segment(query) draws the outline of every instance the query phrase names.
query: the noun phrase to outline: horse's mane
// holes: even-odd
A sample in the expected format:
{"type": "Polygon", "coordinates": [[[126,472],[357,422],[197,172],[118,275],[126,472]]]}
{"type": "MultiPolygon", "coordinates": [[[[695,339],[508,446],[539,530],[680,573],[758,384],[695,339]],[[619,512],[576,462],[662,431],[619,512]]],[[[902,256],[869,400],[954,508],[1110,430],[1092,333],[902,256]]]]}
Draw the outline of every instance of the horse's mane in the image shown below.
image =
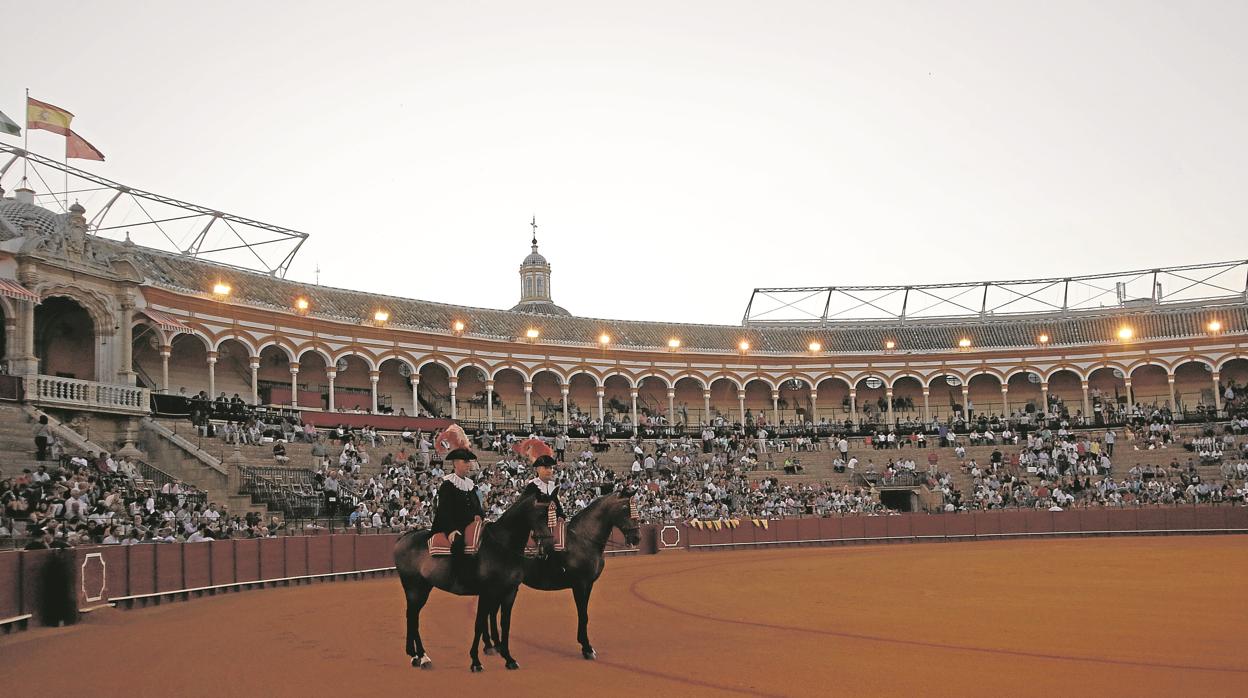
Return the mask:
{"type": "Polygon", "coordinates": [[[569,526],[574,525],[583,518],[587,518],[591,513],[604,506],[609,498],[619,498],[619,492],[611,492],[595,499],[579,512],[573,515],[569,521],[569,526]]]}

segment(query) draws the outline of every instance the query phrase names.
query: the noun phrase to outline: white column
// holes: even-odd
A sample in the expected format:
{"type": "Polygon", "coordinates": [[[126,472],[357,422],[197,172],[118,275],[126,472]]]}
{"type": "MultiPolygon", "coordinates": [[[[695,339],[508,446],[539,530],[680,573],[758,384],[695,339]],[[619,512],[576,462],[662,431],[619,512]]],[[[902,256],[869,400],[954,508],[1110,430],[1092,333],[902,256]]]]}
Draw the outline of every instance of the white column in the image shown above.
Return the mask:
{"type": "Polygon", "coordinates": [[[818,392],[816,389],[812,389],[810,394],[811,396],[811,413],[810,422],[815,425],[819,425],[818,406],[817,402],[818,396],[818,392]]]}
{"type": "Polygon", "coordinates": [[[638,395],[638,391],[635,387],[630,389],[631,403],[631,419],[634,429],[634,433],[638,433],[637,401],[638,395]]]}
{"type": "Polygon", "coordinates": [[[1128,399],[1128,414],[1134,405],[1133,387],[1132,380],[1128,377],[1124,379],[1124,383],[1128,399]]]}
{"type": "Polygon", "coordinates": [[[743,389],[739,389],[738,392],[740,422],[744,428],[746,423],[745,404],[746,391],[743,389]]]}
{"type": "Polygon", "coordinates": [[[135,306],[133,297],[127,296],[120,301],[121,315],[116,337],[119,352],[117,374],[119,381],[126,385],[137,385],[137,376],[133,364],[133,340],[131,322],[135,306]]]}
{"type": "Polygon", "coordinates": [[[1091,417],[1089,394],[1089,386],[1088,381],[1081,381],[1082,397],[1083,413],[1085,420],[1091,417]]]}
{"type": "Polygon", "coordinates": [[[378,384],[380,376],[380,371],[370,371],[369,376],[371,391],[371,410],[372,414],[378,414],[378,384]]]}
{"type": "Polygon", "coordinates": [[[412,391],[412,403],[413,409],[410,415],[415,416],[419,415],[420,410],[419,395],[419,389],[420,379],[418,373],[414,373],[409,377],[412,391]]]}
{"type": "Polygon", "coordinates": [[[711,392],[709,389],[704,389],[703,393],[704,401],[704,412],[703,421],[709,425],[711,422],[711,410],[710,406],[711,392]]]}
{"type": "Polygon", "coordinates": [[[930,425],[931,419],[929,401],[930,391],[927,387],[924,387],[922,392],[923,402],[923,409],[924,421],[930,425]]]}
{"type": "Polygon", "coordinates": [[[299,364],[296,362],[291,362],[289,366],[291,377],[291,387],[292,391],[291,402],[292,407],[298,407],[298,384],[299,364]]]}
{"type": "Polygon", "coordinates": [[[965,383],[962,387],[962,394],[963,418],[969,421],[970,417],[969,398],[969,385],[965,383]]]}
{"type": "Polygon", "coordinates": [[[1222,408],[1221,403],[1222,396],[1220,385],[1220,372],[1212,372],[1215,411],[1220,412],[1222,408]]]}
{"type": "Polygon", "coordinates": [[[249,362],[251,374],[251,405],[257,405],[259,401],[258,394],[258,369],[260,365],[260,358],[258,357],[249,357],[249,362]]]}
{"type": "Polygon", "coordinates": [[[171,345],[163,345],[159,348],[162,366],[161,373],[161,391],[165,393],[170,393],[169,380],[169,361],[171,354],[171,345]]]}
{"type": "Polygon", "coordinates": [[[209,388],[208,390],[210,402],[216,399],[215,368],[218,358],[217,351],[209,351],[207,357],[209,388]]]}
{"type": "Polygon", "coordinates": [[[451,412],[451,419],[457,419],[457,388],[458,382],[456,378],[449,379],[450,402],[451,412]]]}
{"type": "Polygon", "coordinates": [[[532,396],[533,386],[531,381],[525,381],[523,388],[525,399],[525,413],[526,423],[532,424],[532,396]]]}
{"type": "Polygon", "coordinates": [[[855,426],[856,427],[858,423],[857,406],[856,404],[857,400],[857,395],[856,388],[851,387],[849,391],[850,409],[851,419],[855,426]]]}
{"type": "Polygon", "coordinates": [[[328,410],[333,413],[336,409],[335,391],[336,369],[327,369],[326,374],[329,386],[328,401],[328,410]]]}
{"type": "Polygon", "coordinates": [[[599,385],[596,389],[597,400],[598,404],[598,415],[600,424],[605,422],[604,402],[605,388],[599,385]]]}
{"type": "Polygon", "coordinates": [[[893,401],[894,392],[891,387],[886,389],[887,413],[887,417],[890,430],[895,423],[893,401]]]}
{"type": "Polygon", "coordinates": [[[771,394],[773,405],[773,429],[778,426],[780,422],[778,406],[779,392],[780,391],[772,389],[771,394]]]}
{"type": "Polygon", "coordinates": [[[563,424],[566,429],[568,422],[568,402],[569,388],[566,384],[560,387],[562,404],[563,424]]]}
{"type": "Polygon", "coordinates": [[[669,388],[667,392],[669,406],[667,418],[668,425],[671,426],[676,424],[674,405],[675,392],[674,388],[669,388]]]}
{"type": "Polygon", "coordinates": [[[492,402],[493,404],[494,388],[495,384],[493,380],[487,380],[486,385],[487,397],[487,404],[486,408],[487,418],[487,424],[492,425],[493,419],[492,402]]]}
{"type": "Polygon", "coordinates": [[[1178,409],[1178,402],[1175,383],[1175,376],[1172,372],[1167,374],[1167,379],[1172,411],[1177,413],[1178,409]]]}
{"type": "Polygon", "coordinates": [[[1042,398],[1042,414],[1048,414],[1049,405],[1048,396],[1049,389],[1048,387],[1047,380],[1042,380],[1041,384],[1042,398]]]}
{"type": "Polygon", "coordinates": [[[1008,386],[1005,384],[1001,384],[1001,392],[1003,404],[1002,409],[1003,415],[1002,413],[1003,418],[1008,418],[1010,414],[1008,399],[1008,386]]]}

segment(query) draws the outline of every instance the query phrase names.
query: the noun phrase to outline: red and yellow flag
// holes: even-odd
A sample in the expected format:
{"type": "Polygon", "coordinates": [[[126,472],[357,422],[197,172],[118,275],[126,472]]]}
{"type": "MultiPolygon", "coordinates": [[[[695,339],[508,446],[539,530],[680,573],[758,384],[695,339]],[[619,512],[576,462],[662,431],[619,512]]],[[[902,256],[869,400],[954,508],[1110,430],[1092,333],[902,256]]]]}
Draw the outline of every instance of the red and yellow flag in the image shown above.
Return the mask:
{"type": "Polygon", "coordinates": [[[27,114],[27,128],[47,130],[67,137],[70,133],[70,125],[74,114],[60,108],[28,97],[27,114]]]}

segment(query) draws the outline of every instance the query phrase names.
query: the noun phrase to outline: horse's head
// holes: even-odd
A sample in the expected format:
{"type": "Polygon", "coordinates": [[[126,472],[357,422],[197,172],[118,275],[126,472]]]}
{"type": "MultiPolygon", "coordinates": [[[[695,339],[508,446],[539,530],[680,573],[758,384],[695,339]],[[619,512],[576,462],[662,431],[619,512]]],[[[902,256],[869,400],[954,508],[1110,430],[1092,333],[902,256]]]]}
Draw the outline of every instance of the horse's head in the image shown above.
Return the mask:
{"type": "Polygon", "coordinates": [[[640,540],[640,520],[635,493],[628,489],[622,489],[616,494],[617,504],[612,522],[623,534],[628,546],[637,546],[640,540]]]}
{"type": "Polygon", "coordinates": [[[528,496],[517,502],[515,506],[523,507],[524,518],[527,522],[533,539],[538,545],[540,557],[545,557],[554,553],[554,538],[552,530],[555,521],[556,511],[554,503],[544,502],[533,496],[528,496]]]}

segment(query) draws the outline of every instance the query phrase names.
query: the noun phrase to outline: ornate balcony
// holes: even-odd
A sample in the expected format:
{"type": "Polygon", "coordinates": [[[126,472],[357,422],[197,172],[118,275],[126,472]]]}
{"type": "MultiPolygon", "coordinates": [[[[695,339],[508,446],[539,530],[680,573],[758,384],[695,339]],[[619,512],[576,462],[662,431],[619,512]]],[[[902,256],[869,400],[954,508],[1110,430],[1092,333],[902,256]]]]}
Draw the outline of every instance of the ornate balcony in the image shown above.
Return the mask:
{"type": "Polygon", "coordinates": [[[146,388],[35,374],[24,376],[25,400],[41,407],[65,408],[123,414],[143,415],[150,413],[150,391],[146,388]]]}

